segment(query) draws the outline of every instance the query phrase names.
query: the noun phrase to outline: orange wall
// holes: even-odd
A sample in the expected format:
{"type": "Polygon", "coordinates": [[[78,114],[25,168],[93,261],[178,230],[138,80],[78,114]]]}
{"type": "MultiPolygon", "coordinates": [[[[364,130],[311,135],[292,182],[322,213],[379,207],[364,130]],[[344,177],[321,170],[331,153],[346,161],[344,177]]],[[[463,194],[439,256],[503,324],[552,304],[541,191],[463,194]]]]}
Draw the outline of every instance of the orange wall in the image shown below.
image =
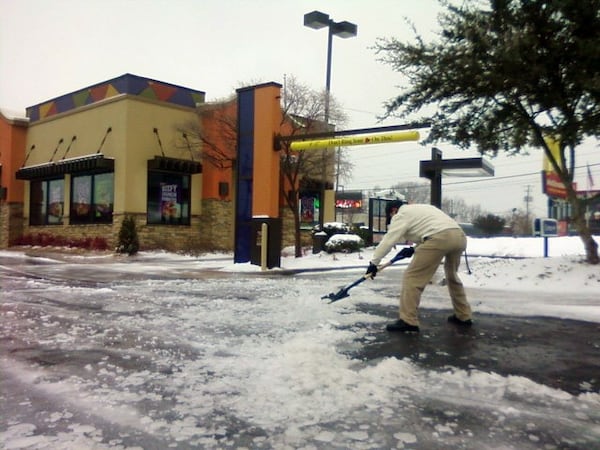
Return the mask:
{"type": "MultiPolygon", "coordinates": [[[[230,161],[224,163],[228,167],[222,168],[217,165],[211,163],[208,158],[203,158],[202,163],[202,199],[210,199],[231,200],[233,197],[233,171],[232,166],[236,151],[235,148],[231,149],[231,131],[237,133],[235,127],[237,123],[237,101],[232,101],[227,103],[215,105],[213,110],[203,115],[202,130],[205,135],[207,140],[213,144],[222,152],[226,153],[230,157],[230,161]],[[219,183],[228,183],[229,193],[225,196],[219,195],[219,183]]],[[[203,152],[208,153],[215,150],[209,149],[207,144],[203,144],[203,152]]]]}
{"type": "Polygon", "coordinates": [[[254,128],[254,148],[252,216],[279,217],[280,181],[280,157],[279,152],[274,151],[274,135],[279,132],[282,114],[280,104],[280,85],[268,84],[255,89],[254,115],[255,119],[254,128]]]}
{"type": "MultiPolygon", "coordinates": [[[[265,123],[257,123],[255,131],[255,162],[254,190],[256,194],[253,202],[255,215],[267,215],[271,217],[278,217],[279,213],[271,205],[277,204],[277,209],[286,204],[281,192],[280,183],[284,181],[286,190],[290,189],[286,180],[281,180],[280,173],[280,152],[275,152],[273,148],[273,140],[276,132],[284,136],[291,134],[291,127],[282,121],[280,105],[280,87],[267,85],[257,90],[255,101],[255,117],[260,119],[269,118],[265,123]],[[266,146],[267,151],[256,150],[266,146]]],[[[223,128],[233,128],[229,124],[237,124],[237,101],[233,100],[224,104],[215,104],[213,110],[203,115],[202,129],[207,139],[224,151],[230,148],[231,142],[224,134],[223,128]]],[[[232,168],[221,169],[210,163],[207,159],[203,159],[202,194],[202,199],[212,199],[231,200],[234,194],[232,190],[234,184],[232,168]],[[219,195],[219,182],[226,182],[229,186],[229,194],[226,198],[219,195]]],[[[204,143],[204,151],[210,151],[204,143]]],[[[235,156],[236,149],[231,157],[235,156]]]]}
{"type": "Polygon", "coordinates": [[[18,202],[20,203],[24,201],[24,181],[16,179],[15,173],[22,165],[25,159],[26,151],[26,138],[28,122],[24,119],[9,119],[0,112],[0,163],[2,166],[2,187],[7,187],[7,202],[18,202]]]}

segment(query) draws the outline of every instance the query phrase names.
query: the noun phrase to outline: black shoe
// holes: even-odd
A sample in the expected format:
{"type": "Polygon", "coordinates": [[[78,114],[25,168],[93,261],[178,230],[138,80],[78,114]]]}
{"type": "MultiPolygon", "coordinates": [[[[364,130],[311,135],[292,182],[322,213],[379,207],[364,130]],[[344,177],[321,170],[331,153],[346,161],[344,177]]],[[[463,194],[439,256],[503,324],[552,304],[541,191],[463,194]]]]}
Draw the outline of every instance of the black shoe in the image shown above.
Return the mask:
{"type": "Polygon", "coordinates": [[[466,327],[471,327],[473,323],[471,319],[463,320],[458,319],[454,313],[453,315],[449,316],[447,320],[451,323],[461,326],[466,327]]]}
{"type": "Polygon", "coordinates": [[[409,324],[400,319],[395,322],[391,323],[386,326],[386,330],[390,332],[410,332],[419,333],[419,327],[414,325],[409,324]]]}

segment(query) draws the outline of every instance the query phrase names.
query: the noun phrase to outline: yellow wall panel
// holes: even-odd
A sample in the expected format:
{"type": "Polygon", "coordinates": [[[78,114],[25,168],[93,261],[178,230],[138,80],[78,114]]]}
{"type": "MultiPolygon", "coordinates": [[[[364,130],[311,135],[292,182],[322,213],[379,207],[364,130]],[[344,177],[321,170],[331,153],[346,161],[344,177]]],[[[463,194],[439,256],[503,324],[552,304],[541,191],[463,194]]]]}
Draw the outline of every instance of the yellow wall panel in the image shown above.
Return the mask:
{"type": "MultiPolygon", "coordinates": [[[[162,154],[154,128],[158,130],[165,156],[175,158],[190,159],[189,151],[182,143],[181,135],[176,128],[196,118],[195,113],[189,109],[128,96],[120,96],[109,100],[31,124],[28,131],[26,148],[35,145],[26,166],[48,163],[57,147],[53,161],[91,155],[99,151],[107,158],[115,158],[114,214],[129,213],[144,213],[146,209],[147,183],[147,161],[162,154]],[[71,147],[65,156],[65,152],[72,141],[71,147]],[[58,146],[59,140],[63,138],[63,143],[58,146]]],[[[201,181],[200,176],[193,176],[191,214],[200,213],[201,181]]]]}

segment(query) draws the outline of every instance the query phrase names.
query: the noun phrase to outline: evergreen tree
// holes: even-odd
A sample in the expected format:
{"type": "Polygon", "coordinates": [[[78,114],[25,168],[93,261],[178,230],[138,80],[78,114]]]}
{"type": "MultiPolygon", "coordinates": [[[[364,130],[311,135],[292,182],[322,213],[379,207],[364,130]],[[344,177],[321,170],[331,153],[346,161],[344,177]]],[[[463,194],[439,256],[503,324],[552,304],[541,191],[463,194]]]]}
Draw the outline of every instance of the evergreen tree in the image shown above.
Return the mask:
{"type": "Polygon", "coordinates": [[[514,155],[532,148],[542,149],[565,188],[572,211],[571,221],[583,241],[588,263],[599,264],[598,250],[585,219],[586,203],[593,200],[578,197],[573,185],[575,150],[587,137],[599,137],[600,131],[600,0],[485,0],[474,2],[462,2],[460,7],[444,2],[446,10],[439,18],[442,29],[434,43],[427,43],[418,35],[415,43],[405,43],[393,38],[377,40],[376,49],[382,60],[408,79],[409,86],[387,104],[387,116],[395,115],[431,122],[431,129],[427,142],[446,141],[464,148],[476,145],[481,153],[494,156],[501,151],[514,155]],[[552,140],[559,143],[559,152],[557,157],[551,152],[552,140]]]}
{"type": "Polygon", "coordinates": [[[137,253],[139,249],[139,241],[135,222],[134,218],[130,216],[126,216],[123,221],[119,232],[117,250],[118,253],[126,253],[131,256],[137,253]]]}
{"type": "Polygon", "coordinates": [[[492,236],[497,235],[501,233],[504,227],[505,223],[505,219],[495,215],[491,214],[479,216],[473,220],[473,225],[480,229],[483,234],[487,236],[492,236]]]}

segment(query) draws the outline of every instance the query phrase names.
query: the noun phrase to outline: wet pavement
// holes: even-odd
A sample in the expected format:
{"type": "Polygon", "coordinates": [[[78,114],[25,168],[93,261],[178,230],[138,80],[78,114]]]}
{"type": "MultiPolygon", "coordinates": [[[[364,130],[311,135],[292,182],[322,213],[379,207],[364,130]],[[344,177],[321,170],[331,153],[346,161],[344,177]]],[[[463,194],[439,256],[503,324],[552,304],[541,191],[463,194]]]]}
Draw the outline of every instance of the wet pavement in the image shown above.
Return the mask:
{"type": "MultiPolygon", "coordinates": [[[[7,448],[226,449],[348,449],[417,448],[436,449],[595,449],[600,441],[600,324],[573,320],[475,313],[473,327],[464,330],[446,322],[450,309],[420,308],[420,334],[387,333],[385,323],[396,319],[397,277],[381,277],[376,285],[363,286],[338,303],[326,305],[319,296],[353,278],[347,273],[304,272],[299,276],[273,274],[201,272],[182,261],[144,261],[143,267],[128,259],[109,264],[56,262],[33,258],[17,263],[9,259],[0,262],[3,277],[0,332],[0,441],[7,448]],[[376,291],[377,302],[360,301],[376,291]]],[[[445,299],[445,287],[429,286],[427,296],[445,299]]]]}
{"type": "MultiPolygon", "coordinates": [[[[596,323],[541,317],[513,317],[501,315],[479,314],[474,315],[474,325],[469,328],[462,328],[446,322],[450,311],[420,309],[421,333],[390,333],[383,330],[373,330],[371,339],[363,340],[361,350],[355,353],[355,357],[371,360],[387,357],[408,358],[429,369],[438,369],[451,366],[466,370],[476,369],[506,376],[522,376],[542,384],[574,394],[600,390],[600,324],[596,323]]],[[[362,304],[358,308],[369,313],[389,317],[392,323],[398,310],[393,306],[386,307],[362,304]]]]}

